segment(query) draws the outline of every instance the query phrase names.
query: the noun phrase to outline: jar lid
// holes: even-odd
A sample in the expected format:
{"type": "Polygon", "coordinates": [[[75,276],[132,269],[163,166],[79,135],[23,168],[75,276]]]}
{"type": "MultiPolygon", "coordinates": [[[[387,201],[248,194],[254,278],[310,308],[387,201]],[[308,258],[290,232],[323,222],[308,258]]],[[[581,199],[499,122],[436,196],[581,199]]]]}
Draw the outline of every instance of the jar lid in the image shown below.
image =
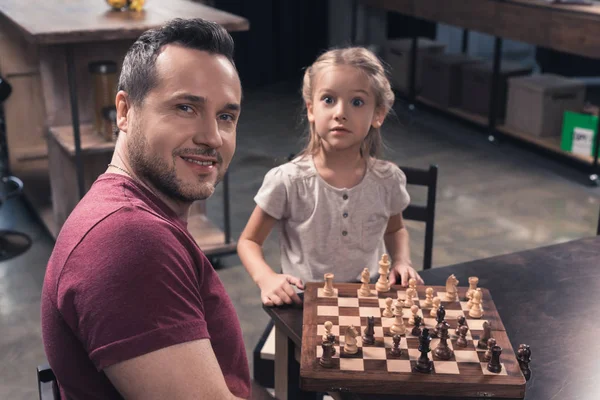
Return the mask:
{"type": "Polygon", "coordinates": [[[88,64],[89,72],[94,73],[106,74],[111,73],[116,73],[117,71],[117,65],[115,62],[111,61],[95,61],[97,62],[92,62],[88,64]]]}

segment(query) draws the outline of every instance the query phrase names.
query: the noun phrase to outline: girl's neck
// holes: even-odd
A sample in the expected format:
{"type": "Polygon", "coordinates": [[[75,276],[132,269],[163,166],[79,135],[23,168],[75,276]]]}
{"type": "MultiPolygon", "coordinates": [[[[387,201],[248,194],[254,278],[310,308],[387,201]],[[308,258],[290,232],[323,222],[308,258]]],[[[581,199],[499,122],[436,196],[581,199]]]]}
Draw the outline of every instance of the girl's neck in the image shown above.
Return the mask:
{"type": "Polygon", "coordinates": [[[352,188],[362,181],[366,170],[366,160],[361,156],[359,151],[357,150],[351,152],[347,151],[334,152],[328,151],[321,147],[319,151],[314,157],[314,163],[318,173],[328,184],[337,188],[352,188]]]}

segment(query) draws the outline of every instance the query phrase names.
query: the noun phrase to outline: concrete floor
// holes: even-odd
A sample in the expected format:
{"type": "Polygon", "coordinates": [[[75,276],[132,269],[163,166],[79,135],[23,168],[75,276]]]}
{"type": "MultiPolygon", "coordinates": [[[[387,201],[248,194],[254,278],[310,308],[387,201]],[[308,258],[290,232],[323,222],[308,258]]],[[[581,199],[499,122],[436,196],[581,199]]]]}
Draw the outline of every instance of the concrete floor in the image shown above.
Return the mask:
{"type": "MultiPolygon", "coordinates": [[[[432,162],[440,167],[433,264],[438,267],[541,246],[595,234],[600,206],[600,189],[582,185],[582,174],[507,143],[491,146],[482,133],[456,121],[420,110],[410,113],[399,103],[395,115],[385,124],[384,137],[389,147],[387,158],[401,164],[425,168],[432,162]]],[[[16,229],[32,236],[33,246],[26,254],[0,264],[0,399],[31,399],[37,396],[35,366],[45,360],[40,333],[39,299],[46,263],[52,250],[53,242],[20,200],[10,200],[0,208],[0,228],[16,229]]],[[[239,236],[254,206],[253,197],[260,186],[264,175],[277,161],[300,149],[299,135],[302,131],[300,114],[301,108],[298,86],[283,84],[246,93],[238,134],[237,152],[230,170],[231,206],[231,226],[234,237],[239,236]]],[[[219,273],[234,302],[243,328],[248,356],[251,362],[252,350],[269,319],[261,308],[258,290],[248,277],[237,256],[221,258],[222,266],[219,273]]],[[[409,221],[413,263],[421,267],[424,225],[409,221]]],[[[222,226],[222,187],[208,203],[208,215],[222,226]]],[[[264,247],[266,258],[272,267],[278,264],[277,233],[273,233],[264,247]]],[[[425,200],[425,192],[408,187],[413,199],[417,203],[425,200]]]]}

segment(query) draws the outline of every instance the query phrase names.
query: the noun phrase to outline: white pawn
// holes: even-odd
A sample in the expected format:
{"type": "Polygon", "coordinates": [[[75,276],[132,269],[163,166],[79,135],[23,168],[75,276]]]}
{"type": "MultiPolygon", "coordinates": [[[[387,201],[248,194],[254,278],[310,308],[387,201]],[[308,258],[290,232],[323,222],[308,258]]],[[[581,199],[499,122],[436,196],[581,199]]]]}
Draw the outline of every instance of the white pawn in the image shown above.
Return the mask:
{"type": "Polygon", "coordinates": [[[390,328],[390,332],[393,334],[405,335],[406,329],[403,319],[403,309],[400,307],[396,306],[394,309],[394,313],[395,319],[393,324],[390,328]]]}
{"type": "Polygon", "coordinates": [[[369,286],[370,280],[370,274],[368,268],[364,268],[363,272],[361,274],[361,281],[362,283],[361,287],[358,292],[359,296],[366,297],[370,296],[370,290],[369,286]]]}
{"type": "Polygon", "coordinates": [[[417,305],[413,305],[411,308],[411,312],[412,314],[409,319],[408,321],[408,325],[412,325],[411,326],[415,324],[415,316],[418,314],[419,308],[417,305]]]}
{"type": "Polygon", "coordinates": [[[424,307],[431,307],[433,304],[433,296],[434,290],[432,287],[428,287],[426,290],[426,298],[424,303],[424,307]]]}
{"type": "Polygon", "coordinates": [[[387,297],[385,301],[386,307],[382,314],[384,316],[382,317],[387,317],[389,318],[394,316],[392,310],[392,304],[393,300],[391,297],[387,297]]]}
{"type": "Polygon", "coordinates": [[[466,308],[470,310],[473,304],[473,293],[475,292],[470,292],[472,293],[467,293],[466,298],[467,296],[468,301],[466,306],[468,307],[466,308]]]}
{"type": "Polygon", "coordinates": [[[473,297],[472,302],[472,306],[470,310],[469,311],[469,316],[473,318],[481,318],[483,315],[483,309],[481,299],[482,294],[481,291],[475,291],[472,296],[473,297]]]}
{"type": "Polygon", "coordinates": [[[435,317],[437,317],[437,312],[441,303],[441,299],[437,296],[433,298],[433,303],[432,308],[430,312],[430,316],[435,317]]]}
{"type": "Polygon", "coordinates": [[[329,340],[328,336],[330,335],[331,331],[333,325],[331,321],[327,321],[324,323],[325,333],[322,337],[322,341],[325,342],[326,342],[329,340]]]}
{"type": "Polygon", "coordinates": [[[479,278],[477,277],[472,276],[468,278],[469,286],[469,288],[466,293],[466,297],[469,298],[469,295],[473,293],[477,288],[477,285],[479,281],[479,278]]]}
{"type": "Polygon", "coordinates": [[[413,299],[415,290],[411,288],[408,288],[405,293],[404,307],[409,308],[413,306],[414,305],[414,301],[413,299]]]}
{"type": "Polygon", "coordinates": [[[468,298],[469,298],[469,301],[467,303],[467,307],[469,310],[471,309],[473,305],[473,301],[474,295],[477,291],[478,292],[480,293],[480,302],[482,307],[483,305],[482,299],[483,295],[481,288],[475,288],[477,289],[473,291],[468,298]]]}
{"type": "Polygon", "coordinates": [[[409,287],[414,290],[414,296],[412,297],[416,297],[417,292],[417,288],[416,279],[414,278],[410,278],[408,284],[409,282],[409,287]]]}

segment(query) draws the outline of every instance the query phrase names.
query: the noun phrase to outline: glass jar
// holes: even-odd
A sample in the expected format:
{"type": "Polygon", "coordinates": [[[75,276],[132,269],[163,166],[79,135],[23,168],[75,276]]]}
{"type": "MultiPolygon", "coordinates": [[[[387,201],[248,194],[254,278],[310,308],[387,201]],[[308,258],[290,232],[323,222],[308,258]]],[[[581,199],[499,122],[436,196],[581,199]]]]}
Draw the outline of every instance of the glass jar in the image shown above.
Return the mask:
{"type": "Polygon", "coordinates": [[[89,64],[89,71],[92,75],[94,104],[94,129],[96,133],[102,136],[108,141],[113,141],[114,135],[114,127],[112,118],[115,114],[110,111],[115,109],[115,101],[117,90],[117,64],[112,61],[97,61],[89,64]]]}

